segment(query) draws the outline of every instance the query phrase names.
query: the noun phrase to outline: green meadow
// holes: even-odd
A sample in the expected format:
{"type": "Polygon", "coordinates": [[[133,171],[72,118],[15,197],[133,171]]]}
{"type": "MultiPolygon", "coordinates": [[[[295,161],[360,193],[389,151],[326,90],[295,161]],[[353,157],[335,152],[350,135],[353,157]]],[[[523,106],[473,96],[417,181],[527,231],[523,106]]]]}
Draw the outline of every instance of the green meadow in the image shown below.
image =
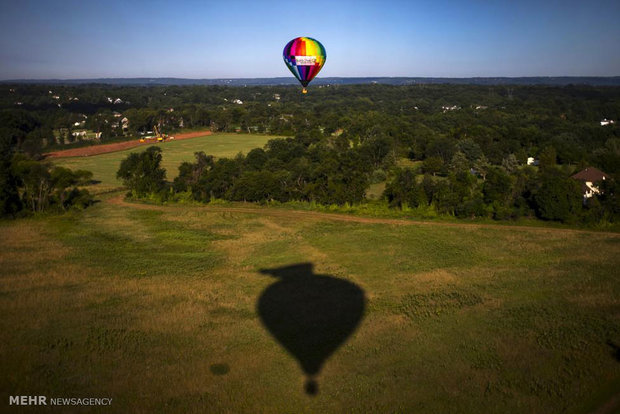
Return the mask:
{"type": "MultiPolygon", "coordinates": [[[[167,179],[172,180],[177,174],[179,165],[185,161],[193,161],[195,152],[201,151],[219,158],[224,157],[233,157],[240,152],[247,154],[252,148],[263,147],[269,139],[279,138],[276,136],[262,135],[218,133],[219,134],[161,143],[152,143],[162,147],[163,165],[167,172],[167,179]]],[[[92,187],[92,191],[97,192],[105,191],[122,186],[121,182],[116,179],[116,173],[122,160],[130,153],[144,150],[147,146],[142,146],[127,150],[88,157],[75,157],[55,159],[54,164],[73,169],[82,169],[92,171],[94,180],[101,181],[98,185],[92,187]]]]}
{"type": "MultiPolygon", "coordinates": [[[[156,206],[126,203],[115,193],[85,211],[64,216],[0,222],[0,310],[2,314],[0,357],[3,363],[0,387],[3,402],[11,395],[90,396],[114,398],[109,412],[299,412],[556,413],[615,412],[620,384],[620,234],[540,228],[507,229],[497,226],[344,221],[316,213],[259,207],[244,210],[212,206],[156,206]],[[326,331],[324,341],[344,333],[345,341],[323,360],[315,379],[319,390],[313,395],[303,390],[307,378],[301,363],[312,350],[287,349],[259,308],[279,279],[265,270],[306,263],[313,268],[313,277],[348,283],[364,293],[365,305],[359,322],[350,332],[326,331]]],[[[312,282],[299,280],[287,297],[278,298],[296,315],[295,305],[307,310],[306,304],[294,302],[312,282]]],[[[311,343],[313,328],[304,315],[289,326],[311,343]]],[[[321,309],[327,319],[339,318],[344,309],[332,303],[333,309],[321,309]]],[[[330,292],[327,287],[322,294],[347,301],[346,292],[330,292]]]]}

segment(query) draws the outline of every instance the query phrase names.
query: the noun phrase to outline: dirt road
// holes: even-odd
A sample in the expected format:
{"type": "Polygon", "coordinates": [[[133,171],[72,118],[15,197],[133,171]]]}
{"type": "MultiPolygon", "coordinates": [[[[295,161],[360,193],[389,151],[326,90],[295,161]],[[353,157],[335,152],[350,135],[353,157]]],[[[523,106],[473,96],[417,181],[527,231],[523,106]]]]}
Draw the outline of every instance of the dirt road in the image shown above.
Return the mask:
{"type": "MultiPolygon", "coordinates": [[[[142,143],[137,139],[115,143],[88,146],[86,147],[76,148],[52,152],[43,155],[47,158],[78,157],[96,155],[124,150],[143,145],[152,145],[157,143],[153,140],[142,143]]],[[[180,140],[204,136],[213,134],[209,129],[205,131],[200,131],[177,134],[174,135],[174,140],[180,140]]]]}

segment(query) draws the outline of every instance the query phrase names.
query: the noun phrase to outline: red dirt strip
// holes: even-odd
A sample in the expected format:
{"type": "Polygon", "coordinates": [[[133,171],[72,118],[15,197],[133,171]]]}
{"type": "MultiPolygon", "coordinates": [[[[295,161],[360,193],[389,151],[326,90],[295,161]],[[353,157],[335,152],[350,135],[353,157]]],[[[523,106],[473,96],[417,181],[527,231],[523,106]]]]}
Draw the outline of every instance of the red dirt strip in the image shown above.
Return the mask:
{"type": "MultiPolygon", "coordinates": [[[[96,145],[78,148],[57,151],[44,154],[46,158],[78,157],[85,156],[90,156],[113,152],[120,151],[143,145],[152,145],[158,143],[153,140],[140,143],[138,139],[133,140],[115,143],[96,145]]],[[[204,131],[200,131],[177,134],[174,135],[174,141],[210,135],[213,133],[209,130],[204,131]]]]}

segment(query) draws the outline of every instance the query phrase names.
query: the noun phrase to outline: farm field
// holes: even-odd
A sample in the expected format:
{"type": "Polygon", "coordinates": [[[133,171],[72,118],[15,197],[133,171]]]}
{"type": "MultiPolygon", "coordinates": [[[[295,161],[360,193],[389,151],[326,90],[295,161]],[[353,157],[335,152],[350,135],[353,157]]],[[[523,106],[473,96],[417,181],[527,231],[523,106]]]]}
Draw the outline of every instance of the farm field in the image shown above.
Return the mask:
{"type": "MultiPolygon", "coordinates": [[[[102,196],[102,202],[80,213],[0,223],[0,313],[0,357],[3,362],[0,398],[24,394],[72,397],[112,397],[111,412],[350,412],[553,413],[618,412],[620,382],[620,234],[537,228],[505,228],[489,225],[406,223],[386,220],[380,222],[347,216],[347,222],[325,214],[262,208],[131,204],[118,193],[102,196]]],[[[171,145],[170,155],[163,159],[176,165],[182,158],[171,145]]],[[[233,154],[241,149],[222,147],[220,154],[233,154]]]]}
{"type": "MultiPolygon", "coordinates": [[[[172,180],[178,173],[178,166],[184,161],[194,161],[194,152],[203,151],[207,154],[217,157],[234,157],[238,152],[248,153],[251,149],[264,146],[269,139],[278,138],[275,136],[243,134],[230,134],[222,133],[188,139],[152,144],[161,146],[163,158],[162,166],[167,170],[167,179],[172,180]]],[[[132,152],[144,151],[148,146],[142,146],[122,151],[87,157],[57,158],[52,160],[54,164],[73,169],[83,169],[92,171],[94,175],[93,179],[101,182],[91,188],[95,193],[119,187],[123,184],[116,179],[116,173],[122,160],[132,152]]]]}

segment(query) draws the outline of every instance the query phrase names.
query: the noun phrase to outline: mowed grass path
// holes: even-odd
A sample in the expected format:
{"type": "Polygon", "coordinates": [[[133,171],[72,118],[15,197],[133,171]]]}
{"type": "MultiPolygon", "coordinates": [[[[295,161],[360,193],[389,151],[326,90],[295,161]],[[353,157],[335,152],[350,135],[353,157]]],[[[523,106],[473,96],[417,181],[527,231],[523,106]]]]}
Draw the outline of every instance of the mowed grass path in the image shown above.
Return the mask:
{"type": "Polygon", "coordinates": [[[0,379],[0,403],[6,407],[9,395],[88,396],[113,397],[111,412],[309,412],[539,413],[590,412],[612,399],[620,386],[620,235],[548,229],[418,225],[395,225],[329,221],[320,217],[276,216],[211,210],[207,207],[120,205],[105,200],[81,213],[53,218],[0,222],[0,358],[3,367],[0,379]],[[318,377],[319,391],[315,397],[303,392],[305,377],[297,361],[268,333],[257,312],[258,298],[276,279],[259,271],[306,262],[313,263],[316,273],[347,280],[364,290],[367,302],[364,317],[355,333],[325,363],[318,377]]]}
{"type": "MultiPolygon", "coordinates": [[[[152,144],[161,146],[163,153],[163,166],[167,171],[167,179],[171,180],[178,175],[178,166],[184,161],[193,161],[195,152],[201,151],[219,158],[226,157],[233,157],[240,152],[247,154],[251,149],[264,146],[268,140],[282,137],[263,135],[239,134],[215,134],[207,136],[152,144]]],[[[102,181],[97,185],[92,187],[92,191],[99,192],[119,187],[123,184],[115,178],[121,162],[129,153],[143,151],[148,147],[144,146],[123,151],[87,157],[62,158],[53,160],[54,164],[74,169],[85,169],[93,172],[95,180],[102,181]]]]}

